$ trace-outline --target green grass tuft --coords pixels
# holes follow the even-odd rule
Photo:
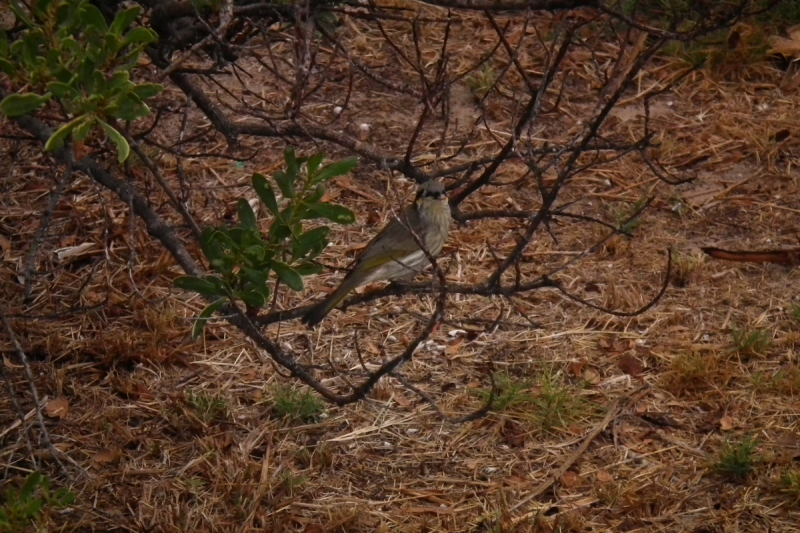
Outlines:
[[[758,446],[758,441],[751,436],[747,436],[738,442],[727,441],[719,452],[716,460],[712,465],[712,470],[717,473],[733,481],[740,482],[745,480],[755,469],[755,464],[758,460],[756,453]]]

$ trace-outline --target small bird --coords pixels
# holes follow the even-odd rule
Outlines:
[[[392,219],[366,246],[360,256],[356,259],[354,267],[343,280],[337,289],[306,314],[302,320],[311,327],[319,324],[330,311],[353,290],[362,285],[377,281],[411,278],[426,268],[430,263],[426,255],[417,243],[417,239],[423,244],[429,254],[434,257],[439,254],[447,238],[452,219],[444,187],[440,182],[430,180],[421,185],[412,204],[405,208],[401,215]]]

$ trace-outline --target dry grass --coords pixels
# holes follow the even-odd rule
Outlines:
[[[658,290],[668,247],[678,252],[676,281],[656,308],[638,317],[620,318],[582,307],[551,291],[534,292],[517,301],[517,310],[498,299],[454,296],[449,309],[453,325],[468,317],[499,319],[497,328],[442,326],[403,371],[409,380],[435,397],[446,414],[461,414],[480,405],[488,386],[488,362],[497,373],[500,392],[496,413],[457,427],[442,422],[431,407],[390,377],[365,402],[344,408],[320,405],[275,370],[237,331],[212,323],[202,343],[186,338],[202,304],[169,288],[177,269],[138,224],[131,234],[127,209],[82,177],[69,186],[40,255],[39,270],[53,272],[37,279],[28,315],[56,315],[70,305],[106,305],[90,313],[11,321],[33,365],[41,394],[69,399],[67,416],[48,419],[53,443],[87,471],[66,483],[78,496],[74,507],[49,517],[49,530],[389,532],[566,531],[688,531],[701,532],[800,531],[800,379],[797,269],[704,261],[697,248],[706,245],[740,248],[793,245],[800,227],[798,153],[800,93],[779,91],[781,75],[764,59],[732,72],[698,72],[654,104],[653,116],[664,164],[698,176],[692,183],[674,188],[657,181],[636,159],[617,160],[575,182],[568,193],[585,213],[619,222],[647,195],[657,199],[631,230],[636,238],[616,237],[558,275],[571,290],[596,303],[629,310],[641,306]],[[312,363],[332,360],[340,369],[359,369],[352,328],[360,328],[367,364],[376,364],[415,332],[414,313],[431,311],[430,299],[408,297],[335,313],[314,334],[291,322],[269,332]],[[5,240],[0,279],[11,313],[19,312],[22,290],[18,277],[54,176],[30,146],[5,139],[0,225]],[[280,145],[256,142],[261,154],[242,167],[199,159],[188,163],[200,221],[218,223],[252,171],[270,172],[280,159]],[[389,179],[378,171],[358,170],[358,187],[342,179],[330,195],[358,211],[359,226],[338,230],[326,260],[344,265],[353,246],[373,234],[394,204],[384,199]],[[500,254],[515,243],[506,221],[489,220],[455,228],[449,243],[450,279],[473,282],[494,266],[487,242]],[[342,121],[371,123],[371,143],[399,150],[414,125],[404,103],[359,91]],[[585,225],[564,223],[554,227],[559,243],[541,234],[529,254],[528,273],[545,272],[594,242]],[[468,202],[482,208],[535,207],[537,197],[512,185],[521,165],[510,161],[498,171],[498,184]],[[541,136],[565,137],[585,110],[578,82],[562,102],[564,113],[543,119]],[[483,19],[467,18],[454,37],[466,65],[494,42]],[[0,454],[7,479],[27,474],[23,433],[2,429]],[[363,21],[349,21],[345,32],[353,49],[369,50],[382,61],[381,35]],[[632,137],[640,116],[636,93],[612,117],[615,134]],[[455,112],[469,118],[491,72],[467,85]],[[507,131],[513,101],[498,99],[486,103],[493,130]],[[676,74],[682,61],[665,55],[643,74],[641,85]],[[96,243],[85,258],[59,264],[53,251],[84,242]],[[549,489],[517,509],[516,505],[564,465],[569,466]],[[339,274],[322,275],[301,298],[316,299]],[[0,397],[0,428],[9,428],[15,419],[6,394]],[[2,351],[17,392],[26,387],[7,347]],[[422,37],[435,42],[436,25],[422,25]],[[579,455],[573,455],[592,429],[600,431]],[[534,64],[539,51],[525,49],[521,62]],[[524,311],[541,327],[533,329],[517,312]],[[298,303],[294,295],[284,295],[277,305]],[[774,133],[792,131],[790,138],[776,143]],[[420,147],[433,142],[433,133],[423,132]],[[493,140],[485,131],[472,149]],[[403,26],[387,24],[388,31],[402,36]],[[577,68],[585,58],[575,55],[569,65]]]

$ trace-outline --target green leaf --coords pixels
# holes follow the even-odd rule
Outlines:
[[[250,231],[250,230],[241,226],[236,226],[225,231],[227,235],[235,245],[235,249],[239,249],[247,245],[245,243],[247,235]]]
[[[120,48],[124,48],[126,46],[137,43],[144,44],[149,44],[158,41],[158,36],[154,31],[144,27],[137,27],[130,31],[123,40]]]
[[[256,229],[258,228],[256,215],[247,199],[240,198],[237,205],[239,219],[241,226],[247,229]]]
[[[209,319],[213,314],[227,303],[227,299],[222,298],[217,300],[205,307],[196,320],[192,332],[192,338],[198,338],[201,334]]]
[[[107,113],[116,118],[128,121],[133,121],[150,113],[150,108],[139,99],[136,95],[131,92],[121,96],[115,104],[106,109]]]
[[[301,262],[294,265],[295,271],[302,276],[317,275],[325,269],[320,265],[308,262]]]
[[[80,15],[82,22],[87,26],[98,30],[103,33],[108,32],[108,26],[102,14],[98,8],[87,2],[83,3]]]
[[[200,244],[204,254],[208,260],[212,262],[221,260],[225,257],[226,251],[236,248],[236,246],[232,239],[223,231],[215,228],[207,228],[201,236]]]
[[[297,242],[301,244],[306,245],[314,244],[318,242],[325,241],[329,233],[330,228],[326,226],[322,226],[307,231],[298,237]]]
[[[124,87],[129,91],[133,89],[133,85],[130,81],[130,72],[123,70],[115,72],[109,80],[105,84],[105,88],[104,93],[112,93]]]
[[[75,24],[75,20],[80,7],[81,7],[81,2],[60,2],[56,7],[55,25],[60,28],[64,28],[68,33]],[[38,7],[42,8],[44,3],[40,0],[38,3]],[[49,0],[48,0],[48,4],[53,3]]]
[[[25,93],[23,94],[13,94],[6,97],[0,103],[0,112],[7,116],[12,118],[27,114],[37,110],[50,100],[51,94],[40,95],[32,93]]]
[[[33,518],[34,519],[38,518],[39,513],[43,507],[44,501],[39,498],[34,498],[30,500],[29,499],[27,505],[24,506],[21,514],[29,518]]]
[[[296,259],[304,257],[313,249],[316,253],[312,255],[318,255],[324,248],[327,244],[327,237],[331,228],[323,226],[308,231],[299,236],[294,244],[294,255]]]
[[[266,255],[266,250],[264,246],[258,245],[248,246],[244,251],[244,254],[254,263],[259,263],[263,261]]]
[[[16,71],[15,65],[11,62],[4,59],[0,56],[0,70],[10,76],[13,76]]]
[[[17,19],[22,21],[24,25],[30,28],[34,27],[35,23],[29,18],[27,14],[27,10],[23,9],[18,0],[10,0],[10,6],[13,12]]]
[[[321,153],[316,153],[310,156],[306,164],[307,174],[310,177],[316,173],[325,157],[325,154],[320,152]]]
[[[243,267],[242,271],[247,279],[252,283],[257,286],[266,286],[268,279],[269,271],[259,270],[247,267]]]
[[[287,167],[287,171],[293,176],[295,177],[299,174],[299,170],[300,164],[295,155],[293,147],[287,146],[284,151],[284,156]]]
[[[64,507],[71,504],[75,502],[76,497],[75,493],[65,488],[59,488],[54,494],[52,498],[53,504],[58,507]]]
[[[42,474],[39,472],[34,472],[28,476],[20,491],[19,495],[21,500],[28,500],[33,494],[37,487],[41,484],[42,480]]]
[[[313,189],[307,193],[303,200],[304,204],[313,204],[317,203],[321,200],[325,193],[325,188],[321,183]],[[302,218],[307,218],[306,216]]]
[[[73,141],[81,142],[85,140],[95,123],[98,119],[93,115],[86,115],[82,121],[78,123],[72,131],[72,137]]]
[[[264,306],[266,302],[266,300],[263,294],[254,290],[249,291],[238,291],[234,293],[234,296],[242,300],[250,306],[256,308],[260,308]]]
[[[125,161],[130,155],[130,147],[124,136],[114,128],[102,120],[98,119],[99,124],[108,136],[115,144],[117,146],[118,156],[118,161],[121,163]]]
[[[86,115],[82,115],[77,117],[71,121],[61,126],[48,140],[45,145],[45,151],[54,151],[60,149],[63,145],[67,137],[74,129],[90,118]]]
[[[270,228],[269,235],[275,239],[280,240],[286,239],[291,235],[291,231],[289,227],[285,224],[276,220]]]
[[[123,32],[129,28],[131,24],[135,21],[141,12],[141,7],[136,6],[117,13],[109,29],[109,32],[121,36]]]
[[[261,200],[267,208],[274,216],[278,217],[280,212],[274,190],[265,177],[261,174],[255,173],[252,178],[252,183],[255,190]]]
[[[324,167],[310,179],[312,184],[322,183],[334,177],[348,174],[350,172],[358,166],[358,159],[355,157],[350,157],[334,162]]]
[[[72,86],[67,83],[56,81],[47,83],[47,87],[48,91],[55,97],[60,99],[65,97],[69,94],[73,98],[79,95],[77,92]]]
[[[195,292],[207,297],[218,296],[224,295],[226,293],[220,291],[219,287],[215,284],[205,279],[194,276],[190,276],[180,276],[174,280],[174,285],[178,288],[193,292]]]
[[[308,210],[312,212],[316,215],[316,218],[324,218],[340,224],[351,224],[355,222],[355,216],[353,212],[344,206],[328,203],[319,203],[315,204],[307,205]]]
[[[295,198],[295,184],[296,174],[288,174],[283,171],[277,171],[273,176],[273,178],[278,185],[284,197],[289,198]]]
[[[288,265],[279,261],[273,261],[270,261],[270,265],[276,273],[281,281],[290,288],[296,291],[301,291],[304,287],[303,279],[298,272]]]
[[[152,83],[142,83],[134,86],[130,91],[142,100],[147,100],[145,99],[151,98],[159,94],[163,91],[164,87],[162,84]]]
[[[209,275],[204,278],[216,286],[217,294],[225,295],[229,294],[230,288],[229,284],[225,280],[219,276],[215,275]]]

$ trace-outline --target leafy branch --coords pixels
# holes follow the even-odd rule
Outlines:
[[[317,153],[309,157],[296,157],[293,148],[286,148],[284,155],[286,168],[275,173],[271,180],[257,173],[252,176],[252,185],[260,200],[272,216],[266,236],[261,233],[255,211],[249,202],[243,198],[238,201],[238,224],[230,228],[220,227],[206,229],[201,236],[200,242],[203,253],[216,274],[201,276],[181,276],[175,280],[176,287],[196,292],[212,301],[202,312],[194,326],[193,335],[199,335],[210,317],[227,304],[242,300],[248,308],[256,310],[264,307],[270,296],[270,275],[274,274],[273,295],[280,281],[293,291],[301,291],[304,287],[303,278],[320,272],[323,268],[313,261],[328,245],[329,226],[322,226],[306,229],[303,222],[318,219],[324,219],[341,224],[352,224],[355,220],[355,214],[346,207],[324,201],[325,183],[335,177],[347,174],[357,165],[357,158],[351,157],[323,166],[324,154]],[[279,202],[276,187],[282,198]]]
[[[47,151],[59,149],[70,136],[75,143],[82,143],[98,126],[116,146],[119,162],[125,161],[131,152],[128,142],[113,123],[117,119],[130,122],[149,114],[150,110],[144,101],[163,91],[163,85],[152,83],[136,83],[131,80],[131,73],[138,64],[140,56],[146,47],[157,40],[156,32],[146,27],[131,27],[143,11],[137,6],[119,11],[109,25],[99,10],[87,0],[71,1],[37,0],[29,11],[17,0],[10,0],[11,9],[24,28],[12,43],[7,32],[0,32],[0,68],[22,92],[9,95],[0,102],[0,112],[9,117],[16,117],[38,111],[52,101],[57,102],[67,121],[54,132],[45,145]]]

